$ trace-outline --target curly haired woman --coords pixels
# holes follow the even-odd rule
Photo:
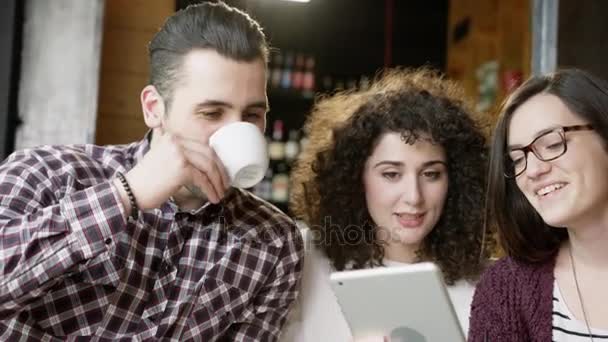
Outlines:
[[[293,187],[291,206],[295,215],[310,227],[305,236],[314,246],[307,256],[300,300],[286,335],[291,341],[343,341],[353,339],[329,286],[329,274],[333,271],[400,265],[432,260],[440,268],[463,329],[467,330],[470,304],[474,290],[474,284],[485,265],[489,244],[483,244],[483,207],[487,152],[484,135],[471,115],[458,87],[427,68],[415,70],[393,70],[386,72],[377,79],[369,90],[342,92],[318,102],[307,122],[306,129],[311,141],[297,163],[292,175]]]

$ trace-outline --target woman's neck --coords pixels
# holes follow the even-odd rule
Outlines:
[[[599,225],[571,228],[568,229],[570,246],[574,258],[579,262],[591,268],[605,269],[608,264],[608,225]]]
[[[417,254],[419,247],[418,245],[414,246],[399,244],[385,246],[384,253],[384,257],[389,260],[404,263],[414,263],[419,261]]]

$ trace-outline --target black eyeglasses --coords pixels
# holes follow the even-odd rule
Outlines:
[[[593,126],[588,124],[586,125],[577,125],[562,127],[558,127],[552,130],[542,134],[534,139],[531,143],[524,147],[511,149],[504,155],[505,167],[504,176],[507,178],[515,178],[522,174],[527,169],[527,157],[530,150],[540,161],[548,161],[555,160],[567,152],[567,145],[565,137],[565,132],[578,131],[593,130]]]

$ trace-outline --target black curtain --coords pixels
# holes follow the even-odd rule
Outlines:
[[[19,123],[17,108],[18,90],[20,70],[23,24],[24,0],[2,0],[0,3],[0,45],[3,49],[0,49],[0,160],[4,159],[14,150],[16,129]]]

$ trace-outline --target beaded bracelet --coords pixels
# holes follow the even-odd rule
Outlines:
[[[135,197],[125,177],[121,172],[117,172],[116,175],[119,180],[122,184],[128,196],[131,207],[131,212],[130,216],[134,219],[137,220],[138,216],[138,208],[137,206]]]

